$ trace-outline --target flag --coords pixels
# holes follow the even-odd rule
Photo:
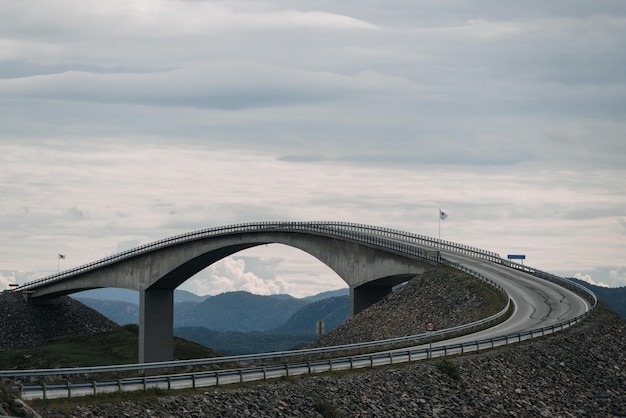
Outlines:
[[[440,214],[440,220],[445,220],[448,216],[447,214],[442,211],[440,210],[442,209],[439,210]]]
[[[65,255],[59,253],[58,256],[59,259],[65,259]]]

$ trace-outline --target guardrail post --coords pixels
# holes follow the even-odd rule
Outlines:
[[[142,379],[143,385],[143,391],[146,392],[147,390],[147,380],[146,376],[143,376],[143,381]]]
[[[196,375],[194,372],[191,377],[192,377],[192,388],[195,389],[196,389]]]
[[[311,372],[311,362],[309,362],[311,361],[307,362],[308,369],[308,373],[310,376]]]
[[[67,381],[67,395],[68,399],[71,399],[71,382],[69,381]]]
[[[93,395],[94,396],[98,395],[97,394],[97,383],[96,381],[92,381]]]
[[[122,390],[122,386],[121,379],[119,379],[117,380],[118,392],[120,392],[121,394]]]
[[[392,352],[389,352],[389,364],[393,364],[393,356]]]
[[[267,373],[266,368],[264,365],[262,369],[263,373],[263,380],[266,380],[267,378]]]
[[[240,383],[243,383],[244,379],[243,374],[243,369],[239,369],[240,381]]]
[[[171,377],[169,374],[167,377],[167,389],[168,391],[171,390]]]
[[[43,399],[46,400],[47,398],[47,386],[45,382],[42,382],[42,391]]]
[[[219,386],[219,371],[217,371],[215,372],[216,386]]]
[[[374,366],[373,361],[373,357],[374,356],[370,355],[370,367],[373,368]]]

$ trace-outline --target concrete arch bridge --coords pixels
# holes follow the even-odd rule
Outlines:
[[[272,243],[279,243],[300,249],[315,257],[335,271],[350,287],[351,314],[357,313],[390,293],[393,287],[437,265],[440,261],[438,249],[441,245],[447,248],[454,247],[455,251],[481,257],[498,257],[496,254],[423,236],[375,226],[336,222],[256,222],[205,229],[167,238],[19,286],[14,291],[23,292],[31,303],[43,303],[57,297],[89,289],[115,287],[140,291],[139,363],[173,360],[173,290],[203,269],[227,256],[252,247]]]

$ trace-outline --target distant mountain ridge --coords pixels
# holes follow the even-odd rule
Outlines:
[[[345,288],[299,299],[289,295],[282,294],[265,296],[243,291],[227,292],[213,296],[199,296],[187,291],[176,290],[174,296],[174,327],[203,327],[218,331],[249,332],[262,331],[282,327],[300,309],[315,302],[349,294],[349,289]],[[137,325],[139,316],[138,292],[125,289],[97,289],[77,293],[71,296],[101,313],[121,325],[133,323]],[[291,325],[292,330],[297,325]]]
[[[586,287],[595,293],[597,297],[608,305],[623,318],[626,319],[626,287],[612,288],[597,286],[581,280],[573,278],[569,279]]]
[[[295,312],[309,303],[304,300],[291,297],[287,298],[282,295],[278,297],[255,295],[249,292],[240,291],[224,293],[217,295],[197,304],[187,303],[177,305],[174,312],[174,321],[175,327],[203,327],[217,331],[237,331],[242,332],[265,331],[279,326],[286,322]]]
[[[226,353],[239,354],[262,351],[272,351],[291,348],[304,345],[316,338],[315,324],[319,319],[325,322],[325,331],[329,331],[349,318],[349,289],[341,289],[300,299],[287,295],[262,296],[243,291],[229,292],[214,296],[202,297],[183,291],[175,293],[174,318],[174,334]],[[137,292],[112,289],[114,292],[102,292],[98,294],[83,292],[76,294],[75,298],[86,305],[121,325],[133,323],[138,323],[139,311]],[[119,296],[124,300],[109,300],[114,296]],[[84,297],[96,295],[103,298]]]
[[[139,292],[134,290],[118,288],[102,288],[98,289],[93,289],[75,293],[72,297],[79,300],[84,299],[118,301],[136,304],[139,304]],[[174,303],[189,301],[194,302],[201,302],[212,296],[200,296],[188,291],[176,289],[174,292]]]

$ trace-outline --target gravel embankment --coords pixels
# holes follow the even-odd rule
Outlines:
[[[401,288],[324,335],[310,346],[330,346],[386,339],[424,333],[425,322],[433,321],[439,330],[476,321],[489,316],[492,312],[488,312],[488,304],[473,284],[477,281],[466,278],[462,279],[446,270],[434,269],[417,276]],[[495,288],[487,287],[482,289],[493,294],[494,298],[498,298]],[[504,307],[504,299],[498,310]]]
[[[81,335],[110,330],[119,326],[117,324],[79,302],[69,297],[59,297],[53,304],[45,305],[32,305],[26,304],[21,294],[7,292],[0,293],[0,350],[34,347],[43,345],[52,338],[71,335]]]

